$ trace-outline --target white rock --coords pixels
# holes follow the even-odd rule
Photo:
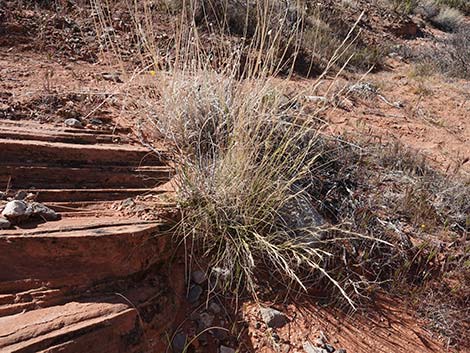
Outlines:
[[[305,353],[328,353],[328,351],[327,350],[322,348],[316,347],[312,344],[309,342],[305,342],[303,345],[303,346]]]
[[[27,216],[27,205],[24,201],[18,200],[14,200],[9,202],[8,202],[2,212],[2,216],[8,219],[9,220],[14,220]]]
[[[64,124],[69,127],[78,128],[83,128],[83,126],[81,122],[77,119],[73,118],[69,118],[64,121]]]

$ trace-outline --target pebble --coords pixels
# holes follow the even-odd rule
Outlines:
[[[335,352],[338,353],[347,353],[346,349],[340,348],[342,349],[339,349]]]
[[[83,126],[81,122],[77,119],[73,118],[69,118],[64,121],[64,124],[69,127],[78,128],[83,128]]]
[[[222,310],[220,306],[214,302],[210,302],[208,308],[209,310],[215,314],[219,314]]]
[[[27,208],[27,213],[31,215],[32,216],[38,216],[48,221],[53,221],[59,219],[59,215],[53,210],[46,206],[40,203],[34,202],[30,203]]]
[[[26,191],[25,191],[22,190],[17,192],[14,198],[16,200],[24,200],[27,196],[28,195]]]
[[[10,220],[9,222],[6,218],[0,217],[0,229],[6,229],[10,227],[11,225]]]
[[[234,353],[236,352],[235,349],[228,347],[221,345],[223,346],[220,346],[219,352],[222,353]]]
[[[275,328],[280,328],[287,324],[288,320],[286,316],[286,315],[279,311],[271,308],[262,308],[260,311],[261,317],[268,327]]]
[[[120,73],[114,72],[110,72],[108,73],[102,73],[102,78],[106,80],[111,81],[118,83],[123,83],[123,82],[119,74]]]
[[[200,314],[198,322],[199,324],[199,330],[202,331],[212,326],[214,320],[214,316],[206,312],[204,312]]]
[[[174,353],[180,353],[184,352],[186,347],[187,341],[187,337],[185,334],[181,333],[177,333],[174,337],[172,341],[172,348]]]
[[[207,279],[207,278],[206,274],[202,271],[195,271],[191,274],[191,278],[193,282],[199,285],[204,283]]]
[[[203,292],[203,288],[198,285],[196,285],[191,287],[187,297],[188,301],[192,304],[197,302],[202,294]]]
[[[214,328],[210,330],[210,332],[213,336],[215,338],[220,341],[223,341],[228,338],[229,335],[227,330],[218,328]]]
[[[103,125],[104,123],[101,119],[93,118],[90,120],[90,123],[93,125]]]

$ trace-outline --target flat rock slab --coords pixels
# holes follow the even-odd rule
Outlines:
[[[73,302],[62,305],[36,310],[0,318],[0,352],[32,353],[47,349],[47,352],[76,352],[77,347],[87,347],[86,352],[90,353],[133,352],[132,342],[136,340],[132,336],[140,334],[136,329],[138,325],[138,318],[136,310],[131,308],[127,305],[111,300],[96,299],[88,302]]]
[[[156,262],[163,261],[168,239],[165,232],[167,225],[163,224],[132,221],[127,223],[122,220],[116,219],[101,223],[97,221],[91,224],[88,218],[75,219],[67,226],[59,227],[61,221],[55,223],[55,228],[51,226],[26,230],[17,229],[4,231],[0,237],[0,281],[20,281],[26,279],[42,280],[57,287],[67,286],[88,285],[94,282],[110,278],[127,276],[137,272],[143,271]]]

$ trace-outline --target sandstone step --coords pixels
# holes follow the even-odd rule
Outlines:
[[[27,190],[36,195],[36,202],[56,202],[79,201],[100,201],[121,200],[132,197],[149,193],[158,194],[162,192],[157,188],[146,188],[130,189],[125,188],[121,189],[35,189]],[[13,194],[19,190],[12,189]]]
[[[26,353],[47,352],[76,353],[80,352],[95,353],[115,353],[134,352],[138,347],[136,343],[141,339],[142,331],[139,321],[137,311],[116,298],[97,298],[84,301],[79,301],[30,311],[10,316],[0,317],[0,351],[7,353]]]
[[[134,146],[122,146],[110,144],[84,145],[71,144],[58,142],[57,143],[29,140],[18,140],[0,139],[0,165],[27,165],[31,163],[38,164],[45,164],[65,166],[96,165],[131,166],[137,166],[141,165],[154,166],[163,165],[161,159],[153,153],[149,153],[147,149]]]
[[[93,132],[94,133],[87,133],[80,130],[76,131],[56,130],[57,131],[51,130],[32,131],[27,127],[21,127],[7,128],[0,126],[0,138],[4,139],[23,140],[28,140],[69,143],[82,144],[111,143],[118,143],[129,142],[129,139],[116,135]]]
[[[91,188],[138,188],[155,187],[169,180],[171,176],[171,170],[163,166],[157,166],[141,168],[137,167],[124,167],[114,166],[70,168],[49,166],[40,166],[28,165],[26,166],[3,166],[0,170],[0,188],[23,189],[35,188],[42,189],[68,189]]]
[[[125,276],[144,271],[153,264],[163,259],[163,254],[167,247],[169,225],[164,223],[146,222],[133,219],[127,220],[122,220],[114,218],[91,219],[87,217],[70,219],[57,222],[50,222],[38,225],[34,228],[19,228],[2,231],[0,238],[0,282],[13,283],[29,280],[35,283],[47,283],[49,288],[59,288],[89,285],[106,279]],[[9,288],[9,293],[14,292],[14,288]]]
[[[78,128],[74,128],[63,125],[47,123],[29,120],[17,120],[1,119],[0,117],[0,129],[5,130],[23,129],[29,131],[39,134],[43,132],[48,133],[62,133],[60,132],[79,134],[102,135],[114,135],[118,133],[120,137],[124,133],[130,133],[131,131],[126,128],[118,127],[111,129],[107,128],[91,129],[86,128],[82,129]]]

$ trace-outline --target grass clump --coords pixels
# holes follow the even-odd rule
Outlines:
[[[449,77],[468,79],[470,76],[470,26],[466,25],[461,25],[457,32],[450,34],[450,36],[438,42],[436,48],[430,48],[419,51],[410,51],[403,48],[403,53],[405,57],[415,60],[418,65],[430,72],[434,71],[439,72]]]
[[[458,30],[461,25],[463,21],[463,17],[462,13],[458,10],[453,8],[447,7],[442,7],[437,15],[430,19],[431,23],[438,28],[450,32],[454,32],[458,31]]]
[[[312,33],[331,33],[332,29],[325,21],[315,22],[316,30],[308,34],[304,17],[287,7],[284,12],[270,2],[258,1],[241,7],[249,14],[255,11],[252,29],[235,26],[233,22],[251,23],[249,18],[228,13],[227,8],[208,10],[209,3],[204,1],[204,16],[199,18],[199,2],[182,6],[182,14],[177,28],[173,59],[148,82],[133,102],[139,115],[148,115],[148,128],[167,144],[175,169],[176,200],[182,215],[176,231],[193,253],[206,258],[209,266],[226,277],[224,288],[239,294],[247,291],[255,297],[274,282],[307,290],[320,284],[331,297],[341,297],[353,308],[364,298],[370,298],[375,290],[402,281],[422,282],[434,256],[434,246],[415,247],[405,232],[401,222],[417,229],[431,216],[436,228],[443,224],[435,204],[414,202],[430,195],[426,183],[420,191],[414,182],[407,184],[402,180],[418,180],[422,177],[414,170],[404,177],[396,164],[381,160],[367,149],[356,147],[338,138],[327,138],[320,133],[316,112],[308,111],[301,103],[303,94],[315,92],[318,81],[291,97],[285,94],[289,76],[302,52],[301,41],[311,35],[311,41],[320,40]],[[332,52],[323,65],[328,69],[341,62],[343,68],[350,60],[351,41],[355,36],[354,27]],[[152,37],[138,26],[148,51],[145,67],[157,67]],[[397,184],[385,190],[383,176],[386,172],[397,178]],[[240,36],[236,42],[218,40],[231,33]],[[405,184],[410,187],[408,193],[391,192]],[[418,206],[396,209],[397,202]]]
[[[169,90],[162,93],[163,106],[159,118],[159,132],[171,139],[179,160],[178,194],[183,216],[179,229],[185,236],[195,240],[209,260],[212,267],[222,268],[231,274],[227,286],[238,291],[247,289],[256,296],[262,276],[269,269],[268,282],[273,275],[305,288],[305,278],[316,272],[328,278],[353,306],[353,301],[327,268],[327,263],[334,255],[327,253],[327,248],[337,240],[342,242],[360,235],[337,238],[327,236],[323,220],[314,207],[315,200],[308,190],[315,178],[315,173],[321,166],[325,147],[312,119],[298,111],[296,106],[271,85],[270,80],[243,82],[222,76],[202,72],[190,79],[172,80]]]
[[[425,164],[396,149],[380,152],[351,146],[346,142],[321,135],[314,114],[306,114],[296,99],[290,99],[282,93],[282,86],[271,79],[240,80],[230,74],[191,70],[192,76],[179,75],[160,80],[160,104],[155,107],[155,124],[159,135],[167,140],[172,147],[177,173],[176,185],[182,216],[178,231],[197,254],[207,259],[210,267],[226,274],[224,288],[239,294],[246,290],[256,297],[274,283],[279,282],[306,290],[321,283],[326,295],[339,300],[338,294],[352,307],[371,297],[377,289],[405,283],[421,283],[429,278],[436,254],[432,239],[425,238],[418,241],[419,247],[413,245],[405,229],[412,227],[418,234],[447,227],[458,233],[465,227],[465,207],[468,197],[465,188],[448,189],[449,183],[431,173]],[[461,198],[451,200],[458,190],[463,193]]]

